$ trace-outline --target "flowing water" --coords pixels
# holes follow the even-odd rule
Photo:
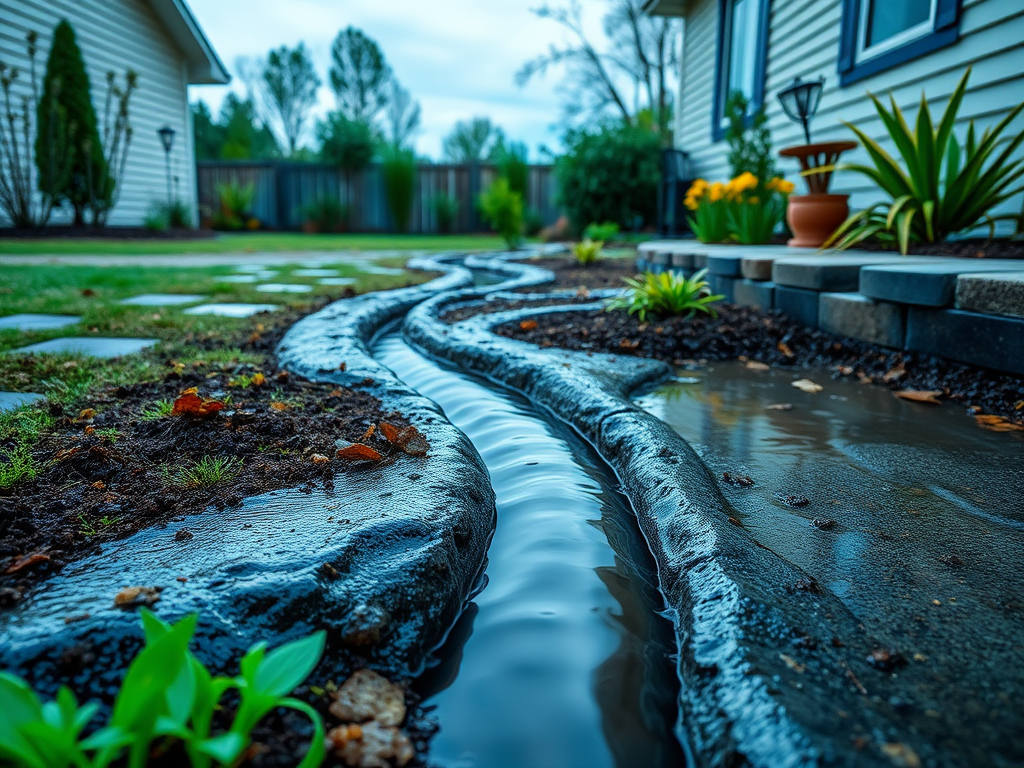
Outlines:
[[[442,728],[430,746],[432,761],[450,768],[606,768],[677,768],[687,763],[675,734],[678,690],[672,627],[664,617],[653,564],[627,500],[614,488],[614,479],[589,447],[566,429],[546,419],[521,398],[426,359],[394,332],[383,335],[374,345],[373,355],[409,385],[441,405],[447,417],[469,437],[486,463],[497,498],[498,526],[489,550],[488,585],[474,600],[438,654],[439,664],[420,679],[420,687]]]

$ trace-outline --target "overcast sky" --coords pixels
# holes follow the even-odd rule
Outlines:
[[[558,147],[560,108],[556,87],[561,75],[556,70],[520,89],[513,76],[522,63],[546,51],[549,43],[562,43],[565,34],[553,21],[539,19],[529,11],[543,0],[287,0],[190,0],[190,7],[226,66],[232,71],[238,56],[265,55],[270,48],[304,41],[311,52],[321,80],[326,83],[332,41],[338,31],[349,25],[359,28],[379,43],[398,79],[422,105],[422,127],[416,141],[417,152],[439,159],[441,140],[457,120],[486,115],[503,128],[511,139],[526,141],[534,158],[539,144]],[[607,0],[584,0],[586,26],[601,40],[600,23]],[[228,88],[217,86],[192,87],[191,99],[203,98],[216,113]],[[334,97],[326,84],[321,86],[319,112],[333,108]],[[245,90],[236,76],[230,88]]]

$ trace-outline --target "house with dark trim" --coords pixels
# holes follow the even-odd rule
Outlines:
[[[913,115],[924,91],[933,110],[941,111],[967,66],[973,67],[969,88],[960,112],[959,133],[962,140],[967,121],[973,118],[980,129],[995,123],[1024,98],[1024,0],[647,0],[647,13],[682,17],[685,25],[680,86],[675,117],[676,146],[688,154],[694,176],[724,180],[729,176],[723,114],[727,94],[740,89],[756,109],[765,108],[776,149],[805,143],[802,127],[785,116],[776,95],[796,78],[825,80],[820,106],[812,123],[812,142],[822,142],[854,139],[843,121],[855,124],[896,154],[866,93],[892,94],[901,108]],[[834,180],[832,192],[852,193],[851,206],[855,209],[880,200],[880,194],[860,175],[841,173]],[[795,161],[779,159],[778,168],[802,188]],[[1002,213],[1020,212],[1022,200],[1011,200]],[[1024,118],[1019,118],[1003,139],[1024,129]],[[846,155],[842,160],[867,160],[860,150]]]

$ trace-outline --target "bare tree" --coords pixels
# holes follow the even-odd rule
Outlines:
[[[419,103],[413,100],[409,91],[403,88],[396,79],[392,78],[388,105],[385,111],[387,138],[394,147],[401,148],[405,146],[420,126],[421,112]]]
[[[443,139],[442,148],[444,158],[450,163],[470,163],[496,159],[505,142],[504,133],[499,127],[493,125],[488,118],[476,117],[471,120],[457,122],[450,133]]]
[[[565,75],[562,90],[565,95],[566,118],[569,122],[583,115],[596,117],[612,113],[628,121],[634,121],[642,111],[649,110],[654,123],[663,129],[669,126],[673,104],[673,91],[678,72],[678,50],[681,28],[677,21],[667,18],[654,18],[642,12],[643,0],[615,0],[602,21],[607,43],[601,48],[585,32],[579,0],[569,0],[568,6],[556,7],[547,4],[533,11],[538,17],[555,21],[569,33],[571,42],[559,47],[552,44],[547,53],[526,63],[516,74],[516,83],[522,86],[553,67],[565,66]]]
[[[312,60],[304,44],[300,42],[293,50],[285,46],[270,51],[256,84],[262,95],[264,104],[272,123],[278,127],[290,154],[294,155],[311,112],[317,101],[317,91],[322,83],[316,74]]]
[[[339,111],[351,120],[374,123],[389,103],[392,72],[376,42],[356,28],[349,27],[340,32],[332,44],[331,54],[332,62],[329,73],[330,84],[335,94]]]

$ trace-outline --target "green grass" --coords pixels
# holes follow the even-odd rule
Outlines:
[[[31,451],[42,431],[53,426],[54,418],[36,404],[0,412],[0,444],[7,443],[9,447],[5,449],[0,448],[0,489],[7,489],[18,483],[34,479],[38,474],[39,466],[33,457]]]
[[[0,238],[0,254],[39,255],[145,255],[280,252],[354,250],[372,251],[377,250],[469,251],[482,250],[504,250],[505,246],[500,237],[493,235],[386,235],[365,234],[311,235],[299,233],[246,233],[242,234],[221,234],[214,238],[190,241],[153,239],[128,240],[106,239],[40,239]]]
[[[176,468],[164,466],[163,470],[166,481],[171,485],[186,488],[190,488],[210,486],[233,478],[240,472],[242,461],[233,457],[216,457],[206,456],[198,461]]]

